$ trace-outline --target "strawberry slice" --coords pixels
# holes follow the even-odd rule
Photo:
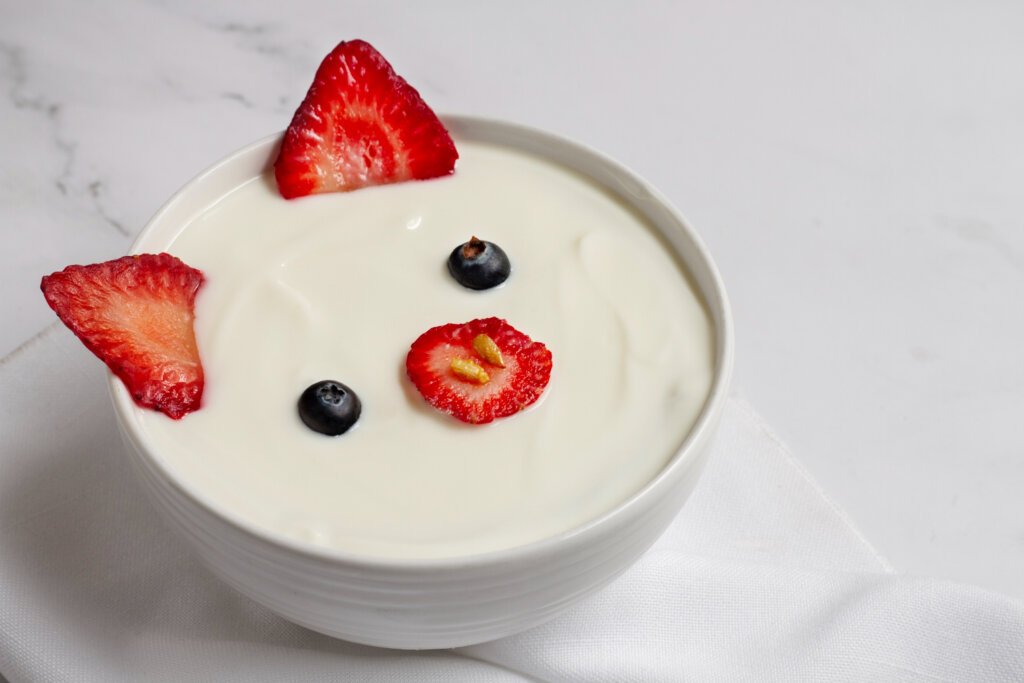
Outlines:
[[[533,403],[540,397],[549,381],[552,367],[552,354],[542,343],[533,341],[504,320],[493,317],[460,324],[448,324],[432,328],[421,335],[412,345],[406,360],[406,367],[409,378],[426,400],[435,408],[464,422],[482,424],[517,413]]]
[[[41,288],[48,303],[68,328],[123,381],[138,405],[161,411],[175,420],[199,407],[205,381],[193,330],[195,296],[204,279],[203,274],[167,253],[129,256],[93,265],[74,265],[42,278]]]
[[[316,193],[354,190],[361,187],[448,175],[453,172],[458,153],[446,129],[414,88],[398,75],[380,53],[364,40],[341,42],[322,62],[304,100],[297,110],[285,134],[275,166],[276,179],[281,195],[288,199]]]

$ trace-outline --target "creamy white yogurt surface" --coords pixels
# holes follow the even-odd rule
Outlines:
[[[455,176],[286,201],[278,196],[272,176],[254,178],[240,185],[183,228],[167,250],[204,272],[208,281],[198,296],[196,334],[207,381],[201,409],[176,422],[152,411],[139,410],[140,428],[170,469],[208,501],[267,530],[304,542],[368,556],[435,557],[471,554],[519,545],[569,530],[613,508],[653,478],[678,449],[704,404],[713,376],[713,338],[709,317],[679,266],[644,223],[622,203],[570,170],[505,148],[462,142]],[[431,326],[499,316],[553,351],[553,372],[546,394],[526,412],[482,426],[468,426],[429,407],[406,378],[404,362],[410,343]],[[345,435],[332,438],[312,432],[298,418],[295,401],[310,383],[336,379],[355,389],[364,407],[359,423]],[[478,293],[459,286],[445,270],[448,253],[472,235],[499,243],[511,258],[514,273],[502,287]]]

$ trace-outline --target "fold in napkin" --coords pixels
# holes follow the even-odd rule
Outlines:
[[[222,585],[164,527],[137,487],[121,449],[100,366],[63,328],[53,327],[0,363],[0,671],[11,681],[343,681],[347,680],[414,681],[765,681],[1024,681],[1024,603],[955,583],[895,575],[797,464],[743,399],[730,398],[706,474],[686,507],[661,540],[635,566],[605,590],[547,624],[504,640],[452,651],[406,653],[346,644],[294,626]]]

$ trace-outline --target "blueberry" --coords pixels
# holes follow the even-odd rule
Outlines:
[[[488,289],[500,285],[510,276],[511,264],[506,254],[498,245],[472,237],[470,241],[455,248],[451,253],[447,261],[448,269],[454,279],[465,287],[476,290]]]
[[[343,434],[358,421],[361,411],[361,403],[357,395],[347,386],[334,380],[325,380],[310,385],[301,395],[298,401],[298,413],[304,424],[314,431],[331,436]]]

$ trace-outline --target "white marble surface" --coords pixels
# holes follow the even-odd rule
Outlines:
[[[3,294],[2,357],[54,322],[38,291],[39,276],[71,263],[118,257],[166,197],[203,167],[245,143],[285,127],[321,56],[342,38],[363,37],[376,45],[437,110],[496,116],[565,133],[617,157],[659,186],[700,229],[720,264],[734,303],[738,334],[738,386],[772,423],[825,488],[900,571],[956,579],[1024,598],[1024,344],[1024,4],[1018,2],[706,3],[522,3],[440,3],[251,2],[244,6],[195,2],[3,2],[0,9],[0,284]]]

